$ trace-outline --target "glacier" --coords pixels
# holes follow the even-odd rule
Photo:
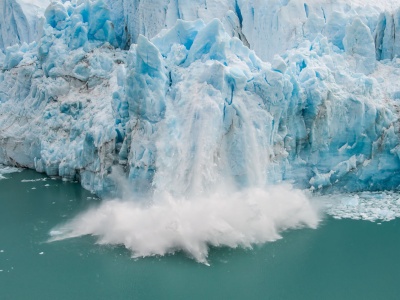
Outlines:
[[[2,50],[17,43],[24,43],[22,42],[30,43],[40,38],[43,31],[43,27],[45,23],[44,12],[50,2],[49,0],[0,0],[0,49]]]
[[[383,59],[391,59],[399,53],[398,32],[398,2],[394,0],[364,1],[358,0],[344,1],[310,0],[306,1],[292,0],[264,0],[260,1],[234,0],[196,0],[190,1],[174,0],[105,0],[104,2],[109,8],[109,16],[115,30],[120,48],[129,49],[131,43],[137,43],[138,35],[143,35],[150,39],[166,28],[172,28],[178,20],[194,21],[201,18],[206,24],[216,17],[222,22],[226,31],[232,36],[240,38],[244,44],[254,50],[262,60],[272,60],[274,55],[299,46],[303,40],[313,40],[318,34],[322,34],[337,47],[344,49],[343,40],[347,25],[351,23],[354,18],[360,18],[364,24],[368,26],[375,39],[378,60]],[[0,50],[18,43],[37,41],[41,37],[44,17],[44,11],[51,1],[45,0],[28,1],[24,0],[1,0],[0,24],[4,24],[0,32]],[[74,0],[70,3],[80,3]]]
[[[329,1],[325,0],[245,1],[164,1],[90,0],[44,3],[33,14],[29,7],[38,3],[15,0],[0,0],[0,27],[0,164],[28,168],[67,180],[79,180],[83,187],[100,195],[118,197],[125,192],[137,198],[151,197],[152,208],[143,203],[108,202],[64,228],[68,237],[90,234],[100,235],[105,243],[123,243],[138,256],[160,254],[183,248],[200,262],[206,262],[207,245],[245,246],[279,238],[278,231],[303,225],[314,227],[318,224],[318,216],[304,194],[293,187],[317,194],[399,191],[400,147],[398,103],[400,96],[400,49],[399,34],[400,6],[394,1]],[[160,237],[172,222],[177,233],[156,249],[152,240],[141,241],[142,231],[124,240],[127,229],[176,213],[182,222],[177,225],[168,217],[160,228],[150,228],[147,234]],[[177,228],[190,228],[190,217],[203,216],[205,228],[190,245]],[[116,225],[119,231],[106,231],[102,226],[105,214],[113,217],[126,211],[126,219],[140,220]],[[244,212],[240,218],[227,208],[226,197]],[[241,226],[254,212],[261,217],[247,227]],[[264,198],[280,198],[281,206],[275,207],[274,201],[262,204]],[[213,210],[210,200],[222,203],[210,217],[207,213]],[[340,206],[331,208],[332,214],[340,214]],[[181,200],[186,197],[197,199],[188,204]],[[276,210],[292,219],[269,213]],[[245,191],[256,200],[246,200]],[[222,220],[215,228],[211,220]],[[3,30],[5,24],[12,26],[12,30]],[[262,226],[266,228],[263,232],[253,231]],[[351,196],[347,207],[354,207]],[[267,227],[263,221],[273,219]]]
[[[242,186],[259,181],[263,183],[290,181],[303,188],[355,191],[366,190],[395,189],[399,186],[398,127],[396,105],[400,90],[396,84],[399,67],[395,40],[377,45],[380,36],[386,37],[386,31],[373,33],[361,16],[348,23],[341,24],[344,31],[341,48],[321,32],[312,40],[304,39],[298,47],[284,51],[269,61],[262,60],[238,38],[228,33],[220,20],[214,19],[207,23],[201,19],[190,21],[179,20],[171,29],[164,29],[150,40],[141,34],[127,51],[119,48],[121,38],[112,23],[112,15],[105,1],[81,1],[81,4],[54,2],[44,12],[47,22],[43,29],[43,37],[37,41],[7,47],[1,58],[2,73],[0,78],[1,142],[0,162],[35,169],[48,175],[80,180],[84,187],[98,193],[113,191],[114,185],[109,175],[113,166],[119,164],[137,189],[148,190],[153,186],[173,187],[172,181],[185,180],[177,194],[193,188],[202,189],[218,182],[221,175]],[[376,15],[376,30],[383,28],[381,22],[386,13]]]

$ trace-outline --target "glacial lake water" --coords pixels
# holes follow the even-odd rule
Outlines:
[[[326,217],[317,230],[309,229],[292,230],[283,234],[283,239],[250,249],[219,248],[211,250],[209,257],[210,267],[197,263],[182,253],[161,257],[132,259],[129,252],[122,247],[116,247],[96,245],[93,236],[47,243],[50,230],[100,201],[77,184],[48,179],[41,181],[45,177],[32,171],[4,175],[8,178],[0,181],[0,299],[153,299],[400,299],[400,223],[398,219],[380,224],[366,221],[338,220]]]

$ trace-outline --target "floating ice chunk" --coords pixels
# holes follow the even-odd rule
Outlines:
[[[371,221],[389,221],[394,219],[400,217],[400,203],[397,202],[398,194],[394,192],[361,192],[363,193],[351,194],[340,194],[328,196],[325,196],[321,198],[327,205],[326,207],[327,213],[336,218],[342,218],[361,219]]]
[[[5,179],[7,179],[8,178],[2,175],[9,174],[19,172],[21,171],[21,169],[13,167],[7,167],[0,164],[0,180]]]
[[[21,180],[22,183],[35,182],[39,182],[43,181],[42,182],[47,180],[47,178],[41,178],[37,179],[25,179]]]
[[[358,206],[359,204],[359,197],[358,195],[354,195],[354,196],[342,199],[341,204],[347,206]]]

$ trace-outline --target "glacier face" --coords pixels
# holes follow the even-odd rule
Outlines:
[[[255,51],[262,60],[272,60],[275,54],[281,54],[285,51],[298,46],[305,40],[312,40],[319,34],[323,34],[331,42],[340,49],[344,49],[343,41],[346,31],[346,27],[352,23],[353,19],[358,18],[370,29],[376,44],[376,54],[378,59],[391,59],[399,54],[399,28],[399,12],[397,0],[362,1],[358,0],[345,1],[311,0],[306,1],[292,0],[265,0],[259,1],[237,0],[199,0],[191,1],[173,0],[104,0],[105,4],[110,8],[109,12],[117,37],[119,46],[124,49],[129,48],[131,43],[136,43],[140,34],[148,38],[152,38],[164,29],[173,27],[178,19],[189,21],[200,19],[207,23],[216,18],[220,19],[229,35],[238,37],[248,46]],[[44,12],[50,1],[46,0],[27,1],[23,0],[0,0],[0,25],[0,50],[17,43],[37,41],[41,36],[44,16]],[[72,0],[72,6],[89,0]],[[62,0],[61,2],[70,3],[69,1]]]
[[[273,58],[270,63],[263,61],[217,19],[188,21],[179,20],[171,29],[162,31],[150,40],[141,34],[128,51],[118,48],[124,36],[112,22],[115,16],[103,0],[74,3],[53,3],[44,12],[47,22],[43,30],[43,37],[37,42],[9,47],[0,56],[0,109],[1,141],[0,162],[33,168],[49,175],[81,180],[83,186],[98,193],[111,191],[116,188],[110,175],[113,166],[120,165],[136,190],[142,192],[156,188],[178,194],[209,189],[225,178],[236,185],[263,184],[289,180],[304,188],[346,190],[350,191],[365,190],[396,189],[399,184],[399,130],[396,101],[399,97],[400,89],[396,84],[400,63],[395,57],[397,40],[388,38],[389,33],[376,9],[361,7],[358,11],[368,11],[365,15],[354,16],[357,12],[344,5],[352,13],[342,14],[342,22],[334,26],[343,36],[340,42],[332,38],[332,31],[326,30]],[[372,24],[377,21],[379,32],[371,32]],[[315,6],[306,7],[308,18]],[[309,23],[310,30],[315,33],[320,30]],[[241,22],[245,22],[243,3],[241,11]],[[210,6],[220,12],[228,8]],[[286,20],[290,26],[297,22]],[[298,2],[288,2],[292,7]],[[156,34],[149,29],[148,35]]]
[[[12,46],[17,43],[22,43],[24,42],[29,43],[40,38],[42,33],[44,22],[45,24],[44,13],[46,7],[50,4],[50,0],[0,0],[0,50],[3,50],[9,46]]]
[[[396,33],[399,29],[396,25],[399,19],[398,5],[395,0],[376,1],[340,0],[335,1],[319,0],[310,0],[306,1],[290,0],[281,1],[273,0],[254,1],[242,0],[197,0],[193,1],[145,0],[140,1],[122,0],[106,0],[113,12],[112,20],[121,39],[121,45],[136,43],[137,37],[141,34],[151,39],[163,29],[173,27],[178,19],[190,21],[201,19],[208,23],[214,18],[220,19],[229,35],[238,37],[248,46],[256,52],[258,56],[264,60],[272,60],[275,54],[280,54],[287,50],[299,46],[303,40],[313,40],[318,34],[322,34],[337,47],[344,49],[343,40],[347,26],[357,17],[361,18],[363,22],[377,38],[377,55],[381,56],[380,52],[384,53],[383,58],[389,58],[399,54],[395,40]]]

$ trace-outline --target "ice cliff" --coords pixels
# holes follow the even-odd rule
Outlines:
[[[173,1],[165,0],[144,0],[140,1],[122,0],[107,0],[113,11],[112,17],[117,31],[122,38],[122,44],[136,43],[139,33],[151,39],[163,29],[173,27],[177,19],[192,21],[200,18],[207,23],[214,18],[220,19],[229,35],[238,37],[255,51],[259,57],[265,60],[271,60],[275,54],[280,54],[285,51],[298,46],[303,40],[313,40],[318,34],[322,34],[337,47],[344,49],[343,40],[347,25],[351,23],[354,18],[361,18],[362,22],[369,27],[371,33],[377,37],[377,51],[393,53],[393,42],[395,38],[396,25],[399,13],[393,11],[399,6],[395,0],[374,1],[344,0],[329,1],[325,0],[310,0],[306,1],[290,0],[271,0],[256,1],[240,0],[196,0],[192,1],[178,0]]]
[[[3,50],[7,47],[15,44],[24,42],[29,43],[41,37],[42,32],[45,19],[43,15],[46,8],[50,3],[50,0],[0,0],[0,50]]]
[[[390,1],[362,3],[355,1],[256,1],[172,1],[80,1],[50,4],[42,13],[46,21],[42,28],[28,26],[30,30],[20,29],[29,24],[40,24],[40,18],[29,19],[21,1],[0,0],[0,4],[12,13],[1,11],[0,64],[0,163],[33,168],[40,172],[69,179],[79,179],[84,187],[98,193],[115,190],[112,168],[118,166],[135,191],[164,190],[174,194],[201,193],[224,182],[240,187],[287,181],[304,188],[345,191],[398,189],[400,182],[398,102],[400,98],[400,52],[398,26],[400,11]],[[10,25],[13,31],[2,29]]]
[[[310,0],[306,1],[292,0],[265,0],[259,1],[237,0],[127,0],[103,0],[109,8],[110,13],[109,17],[113,24],[120,48],[128,49],[131,43],[136,43],[140,34],[148,38],[152,38],[165,28],[172,28],[178,19],[189,21],[200,19],[207,23],[216,18],[220,20],[229,35],[238,37],[248,46],[255,51],[262,60],[271,60],[275,54],[281,54],[285,51],[297,47],[305,40],[312,40],[319,34],[323,35],[338,48],[344,49],[343,40],[347,26],[356,18],[360,18],[369,29],[375,41],[378,59],[391,59],[398,54],[399,48],[398,31],[399,13],[397,0],[387,0],[369,1],[353,0],[349,1],[343,0],[330,1],[326,0]],[[42,24],[45,9],[50,2],[49,0],[32,1],[20,0],[0,0],[0,25],[0,50],[19,42],[31,42],[40,38],[42,34]],[[72,4],[80,3],[85,1],[72,0]]]

